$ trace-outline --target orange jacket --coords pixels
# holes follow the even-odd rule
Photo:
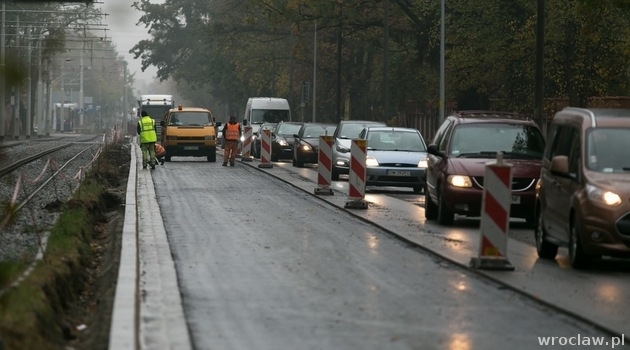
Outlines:
[[[165,155],[165,148],[158,143],[155,143],[155,154],[157,158],[161,157]]]

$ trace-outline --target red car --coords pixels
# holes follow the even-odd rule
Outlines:
[[[474,217],[481,215],[483,189],[486,163],[495,160],[498,152],[502,152],[504,160],[512,165],[511,204],[510,217],[524,218],[531,227],[535,224],[536,185],[539,180],[545,143],[542,133],[534,120],[513,113],[490,111],[461,111],[447,117],[436,133],[434,139],[428,147],[427,174],[425,196],[425,215],[428,220],[437,220],[440,224],[447,225],[453,222],[455,214]]]

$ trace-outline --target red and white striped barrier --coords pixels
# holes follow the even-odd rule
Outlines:
[[[271,156],[271,130],[265,129],[259,133],[261,137],[260,164],[257,166],[260,168],[272,168],[273,164],[270,162]]]
[[[326,195],[332,195],[334,194],[331,188],[330,189],[332,174],[332,158],[333,136],[323,135],[319,137],[318,158],[318,167],[317,186],[314,191],[315,194]]]
[[[512,165],[503,161],[503,156],[502,152],[498,152],[496,161],[488,163],[485,168],[483,197],[480,230],[480,246],[479,255],[475,258],[471,258],[470,266],[474,268],[497,270],[514,270],[514,267],[507,258],[507,238],[509,227],[510,210],[511,200]]]
[[[250,126],[245,126],[243,136],[244,134],[244,139],[242,143],[242,147],[241,154],[242,154],[241,161],[252,161],[251,151],[252,133],[252,127]]]
[[[352,139],[350,151],[351,155],[350,162],[348,188],[348,200],[345,204],[345,208],[367,209],[368,205],[364,199],[365,195],[366,169],[366,151],[367,141],[364,139]]]

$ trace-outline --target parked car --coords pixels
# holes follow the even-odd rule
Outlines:
[[[412,187],[414,192],[419,193],[424,190],[427,164],[426,144],[421,134],[417,129],[401,127],[366,127],[358,137],[367,140],[366,173],[366,186]]]
[[[303,123],[304,122],[279,122],[274,129],[272,134],[271,161],[277,161],[281,159],[292,159],[294,137],[292,136],[298,132]]]
[[[495,160],[498,152],[502,152],[504,160],[512,164],[511,205],[510,216],[516,218],[524,218],[530,226],[535,224],[536,185],[540,176],[542,157],[545,145],[543,136],[538,126],[532,119],[512,113],[491,111],[461,111],[448,116],[440,127],[428,148],[427,187],[425,193],[425,217],[430,220],[437,220],[440,224],[447,225],[453,222],[455,214],[467,216],[477,216],[481,214],[485,169],[486,163]]]
[[[536,246],[540,258],[555,259],[559,246],[568,247],[570,264],[575,268],[587,268],[593,259],[606,256],[630,257],[630,110],[616,109],[596,109],[564,108],[554,116],[549,128],[547,146],[544,153],[536,212],[538,220],[535,231]]]
[[[272,131],[276,127],[277,123],[265,122],[260,125],[258,131],[254,132],[252,136],[252,140],[251,147],[252,156],[256,158],[260,158],[261,154],[261,137],[262,130],[268,130]]]
[[[332,154],[332,163],[331,180],[339,180],[340,174],[348,174],[349,170],[350,152],[351,140],[359,137],[359,135],[364,128],[368,126],[386,126],[386,123],[375,121],[353,120],[341,120],[338,124],[334,134],[334,142]]]
[[[336,124],[322,123],[304,123],[296,134],[294,134],[293,153],[293,166],[302,167],[308,163],[318,163],[318,157],[320,136],[325,135],[329,135],[332,137],[336,128]]]

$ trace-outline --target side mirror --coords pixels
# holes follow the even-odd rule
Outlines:
[[[569,177],[569,172],[568,157],[564,155],[557,155],[559,156],[554,156],[551,161],[550,170],[552,174],[565,177]]]
[[[438,150],[437,145],[433,144],[429,144],[427,148],[427,153],[443,158],[445,157],[445,153]]]
[[[297,139],[301,139],[300,138],[298,134],[293,134],[293,137]]]

